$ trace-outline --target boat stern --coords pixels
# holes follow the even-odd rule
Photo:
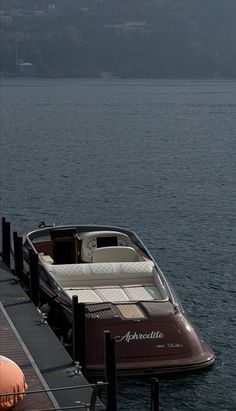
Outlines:
[[[150,316],[145,315],[141,318],[128,318],[121,320],[121,315],[111,318],[91,318],[87,319],[87,352],[89,353],[88,364],[88,371],[96,373],[104,369],[104,331],[109,330],[116,343],[117,371],[121,374],[140,374],[151,373],[155,374],[182,371],[186,371],[206,367],[210,365],[214,362],[214,354],[210,347],[202,340],[195,329],[186,317],[180,312],[174,312],[170,314]],[[127,306],[123,305],[122,310],[128,310]]]

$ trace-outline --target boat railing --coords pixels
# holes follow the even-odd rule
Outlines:
[[[48,393],[52,394],[56,392],[73,390],[78,389],[92,389],[90,400],[89,402],[81,401],[76,401],[76,406],[68,406],[62,407],[57,405],[57,401],[53,401],[55,407],[49,409],[44,408],[43,410],[39,409],[35,409],[32,411],[50,411],[54,409],[60,410],[85,409],[89,411],[94,411],[99,408],[101,409],[105,409],[101,401],[98,401],[102,389],[108,386],[108,382],[99,381],[93,384],[87,384],[71,386],[63,387],[49,388],[34,390],[29,390],[21,392],[12,392],[0,393],[0,397],[5,397],[5,396],[9,397],[20,396],[20,395],[25,396],[40,394],[48,394]],[[27,411],[31,411],[28,408],[27,406]]]
[[[158,273],[160,277],[162,282],[164,283],[169,295],[171,303],[175,306],[179,305],[178,304],[176,299],[169,286],[167,280],[166,282],[165,277],[162,271],[158,265],[155,259],[148,249],[146,247],[140,238],[139,238],[133,233],[136,237],[136,241],[138,241],[138,244],[141,248],[149,257],[154,263],[156,270]]]

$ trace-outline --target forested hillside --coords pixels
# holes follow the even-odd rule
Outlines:
[[[0,15],[1,27],[0,36],[1,56],[0,71],[4,73],[16,73],[18,61],[30,62],[34,64],[39,75],[48,76],[94,76],[111,75],[121,77],[195,77],[208,78],[216,77],[229,78],[236,77],[236,0],[46,0],[0,0]]]

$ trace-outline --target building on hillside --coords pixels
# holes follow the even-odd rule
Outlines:
[[[30,76],[35,74],[35,67],[32,63],[26,62],[19,62],[18,65],[18,74],[24,76]]]
[[[49,3],[48,5],[48,9],[51,10],[55,10],[56,8],[56,7],[55,3]]]
[[[13,21],[12,17],[8,15],[5,15],[3,11],[0,11],[0,22],[4,25],[8,25],[12,23]]]

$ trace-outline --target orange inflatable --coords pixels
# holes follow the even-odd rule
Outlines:
[[[0,355],[0,394],[5,394],[0,396],[0,410],[6,410],[15,406],[19,401],[23,399],[25,390],[27,389],[27,385],[25,381],[25,377],[22,371],[17,364],[8,358]],[[18,395],[12,395],[12,393],[16,393]]]

